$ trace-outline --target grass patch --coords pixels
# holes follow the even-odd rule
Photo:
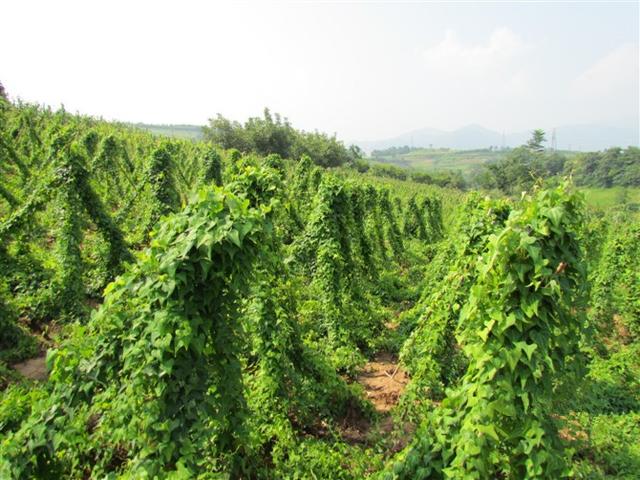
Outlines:
[[[640,188],[634,187],[613,187],[611,188],[583,188],[581,189],[585,196],[587,204],[592,207],[600,209],[605,209],[621,205],[636,205],[640,209]]]

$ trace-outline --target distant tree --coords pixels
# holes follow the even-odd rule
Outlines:
[[[7,97],[6,91],[1,81],[0,82],[0,98],[5,99],[3,100],[8,100],[8,95]]]
[[[386,149],[380,150],[373,150],[371,154],[372,157],[378,159],[382,159],[386,157],[396,158],[397,157],[409,153],[413,151],[420,150],[420,148],[407,146],[406,145],[401,147],[390,147]]]
[[[293,147],[296,142],[296,133],[286,118],[282,119],[278,113],[272,115],[269,109],[265,108],[263,112],[263,117],[252,117],[244,124],[244,130],[249,141],[249,145],[252,150],[262,155],[277,154],[284,158],[289,158],[292,154]]]
[[[370,166],[369,162],[363,159],[356,159],[351,163],[351,167],[361,173],[364,173],[370,170]]]
[[[616,186],[631,187],[640,186],[640,150],[636,147],[629,147],[624,150],[618,147],[614,147],[601,152],[582,153],[574,156],[563,166],[564,174],[571,174],[578,185],[584,185],[607,188]]]
[[[218,113],[216,119],[210,119],[209,124],[203,128],[205,138],[225,149],[236,149],[240,151],[247,151],[251,150],[251,145],[247,138],[245,130],[239,122],[231,121],[225,118]]]
[[[414,182],[419,183],[427,184],[431,184],[435,183],[433,176],[427,173],[421,172],[412,172],[411,174],[411,178]]]
[[[349,146],[349,152],[352,158],[352,162],[363,158],[364,157],[364,153],[362,149],[358,146],[353,144]]]
[[[372,174],[376,176],[383,177],[394,178],[400,180],[406,180],[408,176],[407,171],[394,165],[375,164],[372,165],[370,170]]]
[[[545,132],[541,129],[537,129],[532,132],[532,138],[527,142],[526,147],[530,150],[537,152],[542,152],[544,149],[543,142],[546,142]]]
[[[326,167],[335,167],[355,161],[362,157],[362,151],[357,147],[348,148],[334,136],[316,132],[307,132],[294,129],[287,119],[277,113],[273,114],[265,107],[262,117],[251,117],[244,124],[234,121],[230,121],[219,114],[208,121],[210,125],[203,127],[204,139],[225,149],[234,149],[244,153],[253,152],[263,156],[276,154],[283,158],[299,159],[303,155],[308,155],[316,164]]]

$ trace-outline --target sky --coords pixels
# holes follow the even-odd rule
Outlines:
[[[527,130],[543,125],[595,124],[640,129],[640,73],[639,56],[640,10],[637,2],[509,2],[505,3],[345,2],[281,2],[239,3],[182,1],[52,1],[10,0],[2,3],[0,35],[0,79],[11,98],[63,107],[69,111],[131,122],[204,124],[217,113],[239,122],[261,114],[264,106],[285,116],[298,128],[336,133],[340,138],[352,141],[382,139],[425,127],[452,130],[472,123],[506,133]]]

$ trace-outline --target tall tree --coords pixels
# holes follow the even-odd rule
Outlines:
[[[545,132],[541,129],[537,129],[532,132],[532,136],[525,146],[532,151],[540,152],[544,150],[542,143],[546,141]]]

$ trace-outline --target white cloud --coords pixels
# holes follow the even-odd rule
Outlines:
[[[596,61],[568,84],[569,90],[567,96],[573,106],[572,111],[587,122],[602,123],[611,122],[612,124],[621,123],[638,128],[638,120],[640,116],[640,68],[638,44],[629,43],[618,46]]]
[[[151,0],[101,2],[22,0],[3,5],[4,21],[0,33],[0,71],[0,78],[11,97],[58,106],[62,102],[68,110],[124,120],[164,123],[203,123],[218,112],[237,121],[260,113],[265,105],[287,116],[300,128],[337,132],[343,139],[383,138],[424,126],[451,129],[474,122],[498,130],[525,130],[540,125],[582,123],[638,124],[638,60],[628,47],[598,63],[598,52],[625,42],[637,43],[637,5],[612,9],[577,7],[560,14],[555,6],[512,9],[503,5],[456,8],[426,4],[328,4],[321,2],[298,4],[281,3],[264,5],[258,3]],[[576,79],[585,62],[595,65]],[[448,25],[452,31],[438,31],[436,25]],[[583,12],[576,27],[572,27],[578,12]]]
[[[571,91],[573,96],[586,98],[597,96],[608,96],[620,98],[623,93],[638,97],[639,81],[639,53],[638,46],[633,44],[623,44],[598,60],[574,80]]]
[[[486,36],[475,42],[463,41],[454,30],[447,30],[443,39],[422,51],[421,55],[425,82],[424,107],[425,111],[448,111],[451,117],[466,119],[458,122],[453,122],[445,128],[455,128],[470,123],[479,123],[492,128],[502,128],[502,124],[511,123],[513,106],[517,103],[521,109],[527,108],[532,103],[539,89],[535,81],[536,73],[532,60],[532,55],[537,53],[533,47],[506,26],[487,31]],[[492,117],[492,122],[488,122],[486,117]]]
[[[475,44],[466,44],[460,41],[455,31],[447,29],[444,39],[436,45],[425,50],[423,54],[429,68],[440,73],[488,74],[498,69],[502,70],[506,66],[510,65],[513,61],[525,53],[529,48],[518,35],[508,28],[502,27],[493,31],[485,43]]]

